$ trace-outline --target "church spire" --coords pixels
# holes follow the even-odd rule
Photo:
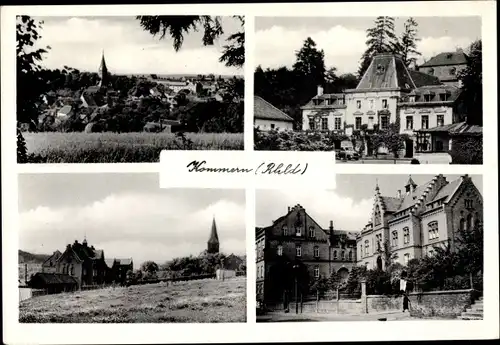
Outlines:
[[[405,187],[407,193],[412,192],[417,186],[417,185],[413,180],[411,177],[411,175],[409,175],[409,178]]]
[[[100,66],[98,72],[98,74],[100,78],[99,86],[106,86],[108,82],[108,71],[105,60],[104,53],[104,49],[102,52],[102,56]]]
[[[219,241],[215,219],[214,215],[213,218],[210,236],[207,245],[207,249],[208,253],[218,253],[219,251]]]

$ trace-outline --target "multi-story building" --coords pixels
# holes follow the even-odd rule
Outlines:
[[[458,51],[454,52],[443,52],[433,57],[418,67],[418,70],[424,73],[437,77],[444,84],[452,86],[459,87],[460,83],[458,77],[459,73],[467,67],[468,57],[463,51]]]
[[[471,230],[482,223],[483,217],[482,196],[472,181],[470,177],[466,175],[450,182],[442,175],[437,175],[431,180],[419,186],[410,177],[406,185],[404,195],[400,190],[396,196],[384,196],[376,185],[371,219],[358,236],[357,241],[357,263],[366,266],[371,269],[377,268],[384,269],[385,265],[383,252],[388,248],[394,257],[395,261],[404,265],[414,258],[420,258],[426,255],[432,255],[436,246],[451,246],[451,249],[456,248],[456,236],[458,230]],[[389,246],[384,245],[388,241]]]
[[[411,70],[406,67],[399,55],[393,54],[380,54],[374,56],[368,68],[355,89],[348,89],[338,94],[323,94],[323,89],[318,86],[318,93],[302,109],[303,118],[302,129],[320,131],[337,131],[348,135],[365,130],[381,130],[388,129],[391,123],[399,123],[399,133],[408,134],[410,139],[405,143],[407,147],[407,156],[412,157],[415,150],[424,150],[417,143],[415,131],[436,126],[452,124],[462,120],[457,114],[455,105],[461,91],[457,86],[450,84],[443,84],[438,77],[419,71]]]
[[[313,281],[322,277],[328,278],[333,273],[337,273],[341,280],[347,281],[348,272],[356,262],[356,233],[334,229],[332,221],[328,229],[322,228],[306,211],[301,205],[288,208],[288,212],[274,221],[272,225],[262,228],[256,228],[256,260],[257,276],[256,280],[257,298],[265,302],[281,300],[284,291],[293,289],[293,281],[296,277],[305,289]]]

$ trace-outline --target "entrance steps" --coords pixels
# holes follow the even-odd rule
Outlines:
[[[474,304],[472,304],[470,308],[467,308],[467,310],[461,314],[460,319],[465,320],[482,320],[484,311],[483,306],[483,297],[480,297],[479,299],[474,302]]]

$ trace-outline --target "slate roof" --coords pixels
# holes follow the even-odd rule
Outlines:
[[[413,70],[409,70],[411,76],[416,87],[419,87],[427,85],[441,85],[441,81],[437,77],[421,72]]]
[[[398,198],[385,196],[381,196],[381,200],[384,206],[385,206],[385,210],[389,212],[396,212],[399,208],[401,206],[402,200]]]
[[[293,122],[293,119],[282,111],[275,107],[271,104],[260,97],[254,95],[254,118],[260,119],[271,120],[277,120],[284,121]]]
[[[420,132],[439,133],[445,132],[451,135],[482,135],[482,126],[474,125],[469,125],[465,122],[460,122],[458,123],[450,124],[441,126],[433,127],[432,128],[419,130]]]
[[[467,60],[468,58],[466,54],[462,52],[443,52],[433,57],[428,61],[421,65],[420,67],[428,67],[441,66],[452,65],[467,64]]]
[[[439,200],[446,197],[450,196],[461,183],[463,179],[461,177],[457,179],[448,183],[448,184],[441,188],[434,198],[430,202]]]
[[[402,98],[402,102],[400,104],[410,105],[416,103],[444,102],[455,102],[458,98],[460,96],[461,90],[460,88],[450,85],[439,84],[441,85],[428,85],[419,87],[413,90],[407,95]],[[409,102],[409,96],[415,96],[415,102]],[[445,101],[441,99],[443,94],[447,94],[448,96]]]
[[[355,90],[374,89],[386,89],[403,88],[408,89],[416,87],[407,69],[399,56],[392,54],[380,54],[374,56],[368,68],[358,84]]]
[[[44,265],[49,261],[53,259],[57,261],[62,254],[59,250],[56,250],[53,254],[44,261],[42,265]]]
[[[330,94],[316,95],[305,105],[300,109],[313,108],[333,108],[335,109],[346,108],[345,102],[343,102],[340,105],[337,100],[341,99],[344,100],[346,95],[342,93],[332,93]],[[331,101],[330,104],[326,104],[325,100]]]
[[[209,243],[219,243],[218,235],[217,233],[217,229],[215,221],[215,218],[213,218],[211,230],[210,236],[208,242]]]
[[[37,272],[32,278],[29,282],[38,280],[47,285],[66,284],[78,284],[77,280],[71,276],[66,274],[54,273],[49,273]]]

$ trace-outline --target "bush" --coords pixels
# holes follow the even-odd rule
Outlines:
[[[482,136],[453,136],[452,148],[449,152],[452,159],[451,164],[483,164],[483,140]]]
[[[410,164],[420,164],[419,160],[415,158],[412,159]]]
[[[309,131],[301,132],[283,131],[279,132],[275,130],[267,131],[262,131],[257,128],[254,128],[254,149],[257,150],[282,151],[333,151],[338,145],[339,147],[341,141],[347,139],[346,135],[341,135],[333,133],[326,133]]]

